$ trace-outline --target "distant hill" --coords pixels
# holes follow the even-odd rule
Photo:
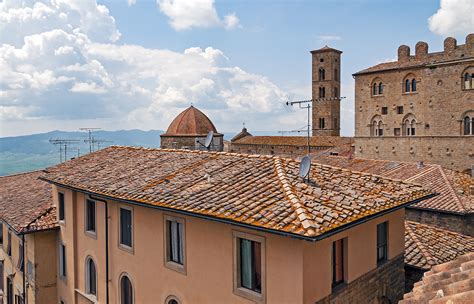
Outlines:
[[[88,133],[84,132],[51,131],[51,132],[21,136],[0,138],[0,176],[41,169],[54,165],[60,162],[59,146],[50,143],[49,139],[66,139],[77,140],[80,142],[75,143],[67,148],[67,159],[89,153],[89,144],[83,141],[88,139]],[[102,131],[97,131],[93,132],[94,139],[105,140],[109,141],[101,144],[99,148],[103,148],[112,145],[138,146],[147,147],[160,147],[160,135],[165,131],[157,130],[144,131],[135,129],[136,130]],[[278,135],[278,132],[252,131],[251,133],[255,135]],[[224,133],[224,138],[229,141],[237,132],[232,133]],[[94,150],[98,149],[96,144]]]

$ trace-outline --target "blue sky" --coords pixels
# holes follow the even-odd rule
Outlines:
[[[342,134],[353,135],[353,84],[352,73],[383,61],[395,60],[398,46],[405,43],[413,48],[416,42],[422,40],[429,43],[430,51],[439,51],[446,36],[454,36],[462,44],[467,33],[474,31],[474,4],[469,0],[446,0],[378,1],[372,0],[256,1],[201,0],[197,1],[173,0],[71,0],[17,1],[7,0],[0,4],[0,54],[2,73],[0,91],[1,136],[35,133],[56,129],[75,130],[83,126],[97,126],[107,129],[165,129],[173,117],[192,102],[210,116],[220,131],[238,131],[244,121],[250,130],[271,131],[294,129],[305,125],[305,113],[283,107],[284,101],[290,96],[297,98],[310,98],[311,68],[310,50],[327,45],[342,50],[342,94],[347,96],[342,107]]]

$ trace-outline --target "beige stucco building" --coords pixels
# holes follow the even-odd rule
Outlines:
[[[57,293],[56,287],[57,243],[57,226],[55,209],[52,203],[51,186],[47,183],[38,179],[41,173],[38,171],[0,177],[1,190],[0,195],[0,291],[4,304],[43,303],[56,303]]]
[[[276,157],[196,151],[111,147],[48,169],[42,178],[53,184],[53,199],[57,205],[60,217],[58,300],[64,303],[256,303],[310,303],[354,299],[365,301],[388,299],[395,301],[403,295],[404,205],[431,197],[431,192],[417,186],[321,165],[313,166],[308,178],[319,186],[298,179],[298,161]],[[339,180],[340,189],[333,188],[335,178]],[[358,196],[365,204],[355,203]]]
[[[444,51],[428,53],[428,43],[418,42],[415,48],[415,54],[411,54],[408,46],[403,45],[398,48],[398,61],[382,63],[355,73],[355,155],[364,158],[406,161],[421,161],[441,164],[445,167],[461,171],[470,169],[474,160],[474,34],[468,34],[464,44],[458,45],[454,38],[446,38],[444,42]]]

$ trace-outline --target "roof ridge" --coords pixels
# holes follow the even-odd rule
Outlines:
[[[415,225],[419,223],[411,221],[406,221],[409,225],[406,226],[408,227],[407,231],[415,242],[416,245],[420,250],[423,256],[426,260],[427,264],[430,264],[430,266],[436,265],[436,262],[432,262],[435,260],[433,257],[425,247],[418,237],[416,233],[414,232],[410,226],[410,224],[411,224]]]
[[[449,191],[457,200],[458,206],[463,207],[461,208],[465,211],[466,211],[470,210],[465,206],[460,198],[456,192],[453,188],[453,185],[452,185],[450,180],[449,179],[446,175],[444,171],[442,166],[438,165],[438,169],[445,180],[447,185],[448,185]]]
[[[314,222],[304,206],[301,202],[297,195],[293,193],[293,191],[287,176],[283,169],[282,159],[276,157],[272,160],[274,160],[274,164],[277,176],[282,186],[285,197],[290,201],[292,208],[296,214],[303,227],[306,231],[305,234],[313,235],[315,231],[312,229],[318,229],[319,225]]]
[[[41,172],[45,169],[36,169],[38,170],[34,170],[19,172],[7,175],[1,175],[0,178],[11,177],[17,176],[19,175],[30,174],[38,172]]]
[[[53,205],[43,212],[38,215],[38,216],[25,226],[21,228],[19,232],[21,233],[22,232],[27,231],[30,226],[37,221],[42,217],[46,215],[52,211],[54,208],[55,210],[55,206]]]

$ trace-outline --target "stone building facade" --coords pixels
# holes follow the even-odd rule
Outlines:
[[[455,39],[450,37],[445,39],[443,52],[428,53],[428,44],[424,42],[417,42],[414,55],[410,54],[410,47],[403,45],[398,48],[398,61],[382,63],[353,74],[355,81],[355,155],[364,158],[412,161],[421,161],[437,163],[450,168],[462,171],[470,169],[474,158],[474,34],[468,34],[464,45],[458,45]]]
[[[223,134],[218,133],[212,121],[202,112],[193,106],[190,106],[176,117],[169,126],[165,134],[160,135],[161,141],[160,148],[174,149],[205,150],[204,143],[209,132],[213,131],[213,139],[208,149],[212,151],[223,151],[224,145]]]
[[[340,136],[340,79],[341,51],[326,46],[320,49],[311,51],[312,57],[312,132],[313,136]]]

